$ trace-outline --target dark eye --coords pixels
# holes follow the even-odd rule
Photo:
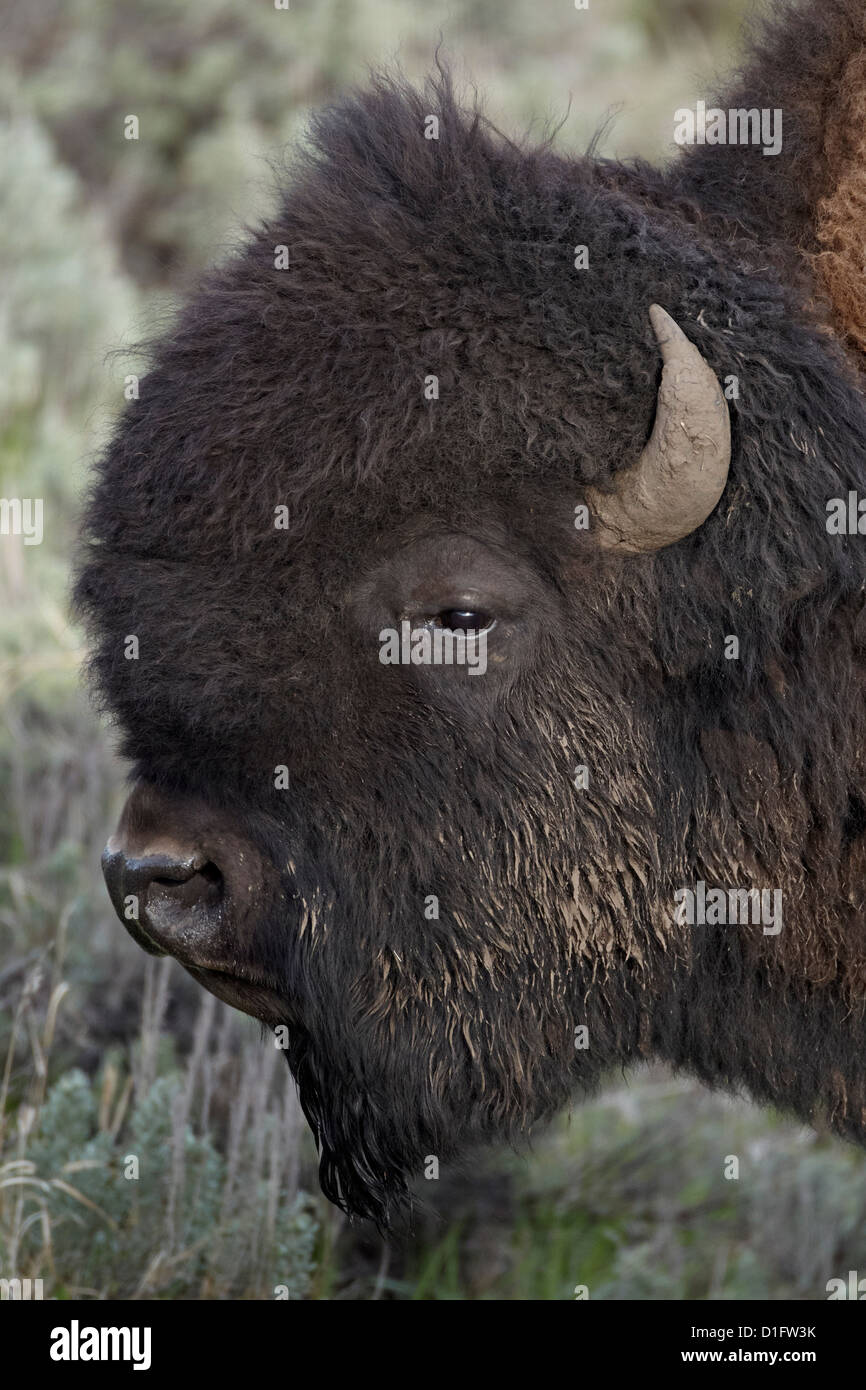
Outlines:
[[[482,631],[491,627],[494,621],[492,615],[482,610],[460,609],[441,610],[432,620],[434,625],[454,631]]]

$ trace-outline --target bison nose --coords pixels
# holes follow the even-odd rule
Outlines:
[[[162,846],[151,851],[130,852],[114,838],[107,845],[102,857],[102,868],[111,901],[122,923],[141,946],[153,954],[177,954],[192,921],[208,917],[219,907],[223,892],[223,879],[220,870],[200,854],[172,846]]]

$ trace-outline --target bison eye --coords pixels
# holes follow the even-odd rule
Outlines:
[[[432,620],[434,625],[454,631],[481,631],[486,630],[493,626],[493,616],[482,610],[460,609],[450,609],[439,612]]]

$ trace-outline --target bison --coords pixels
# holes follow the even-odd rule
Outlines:
[[[443,1161],[480,1141],[520,1138],[616,1066],[653,1058],[866,1141],[866,741],[864,283],[866,44],[862,0],[803,0],[776,8],[754,41],[750,58],[665,167],[564,154],[501,135],[440,67],[422,90],[386,73],[314,117],[277,212],[199,286],[162,342],[95,471],[74,595],[92,637],[92,682],[118,728],[135,783],[103,865],[121,921],[144,950],[173,956],[207,989],[277,1030],[320,1150],[323,1192],[350,1212],[392,1221],[431,1154]],[[760,138],[768,112],[778,150]]]

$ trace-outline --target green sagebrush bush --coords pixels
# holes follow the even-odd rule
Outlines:
[[[22,1104],[17,1111],[18,1155],[0,1166],[0,1272],[44,1279],[47,1297],[268,1298],[304,1298],[314,1270],[318,1224],[313,1201],[297,1188],[292,1171],[298,1131],[294,1095],[272,1083],[274,1069],[266,1051],[248,1039],[242,1047],[244,1082],[258,1075],[247,1103],[230,1112],[227,1126],[208,1118],[205,1094],[214,1092],[215,1058],[200,1051],[183,1072],[176,1067],[140,1089],[112,1057],[95,1080],[77,1068],[65,1072],[48,1090],[38,1107]]]

